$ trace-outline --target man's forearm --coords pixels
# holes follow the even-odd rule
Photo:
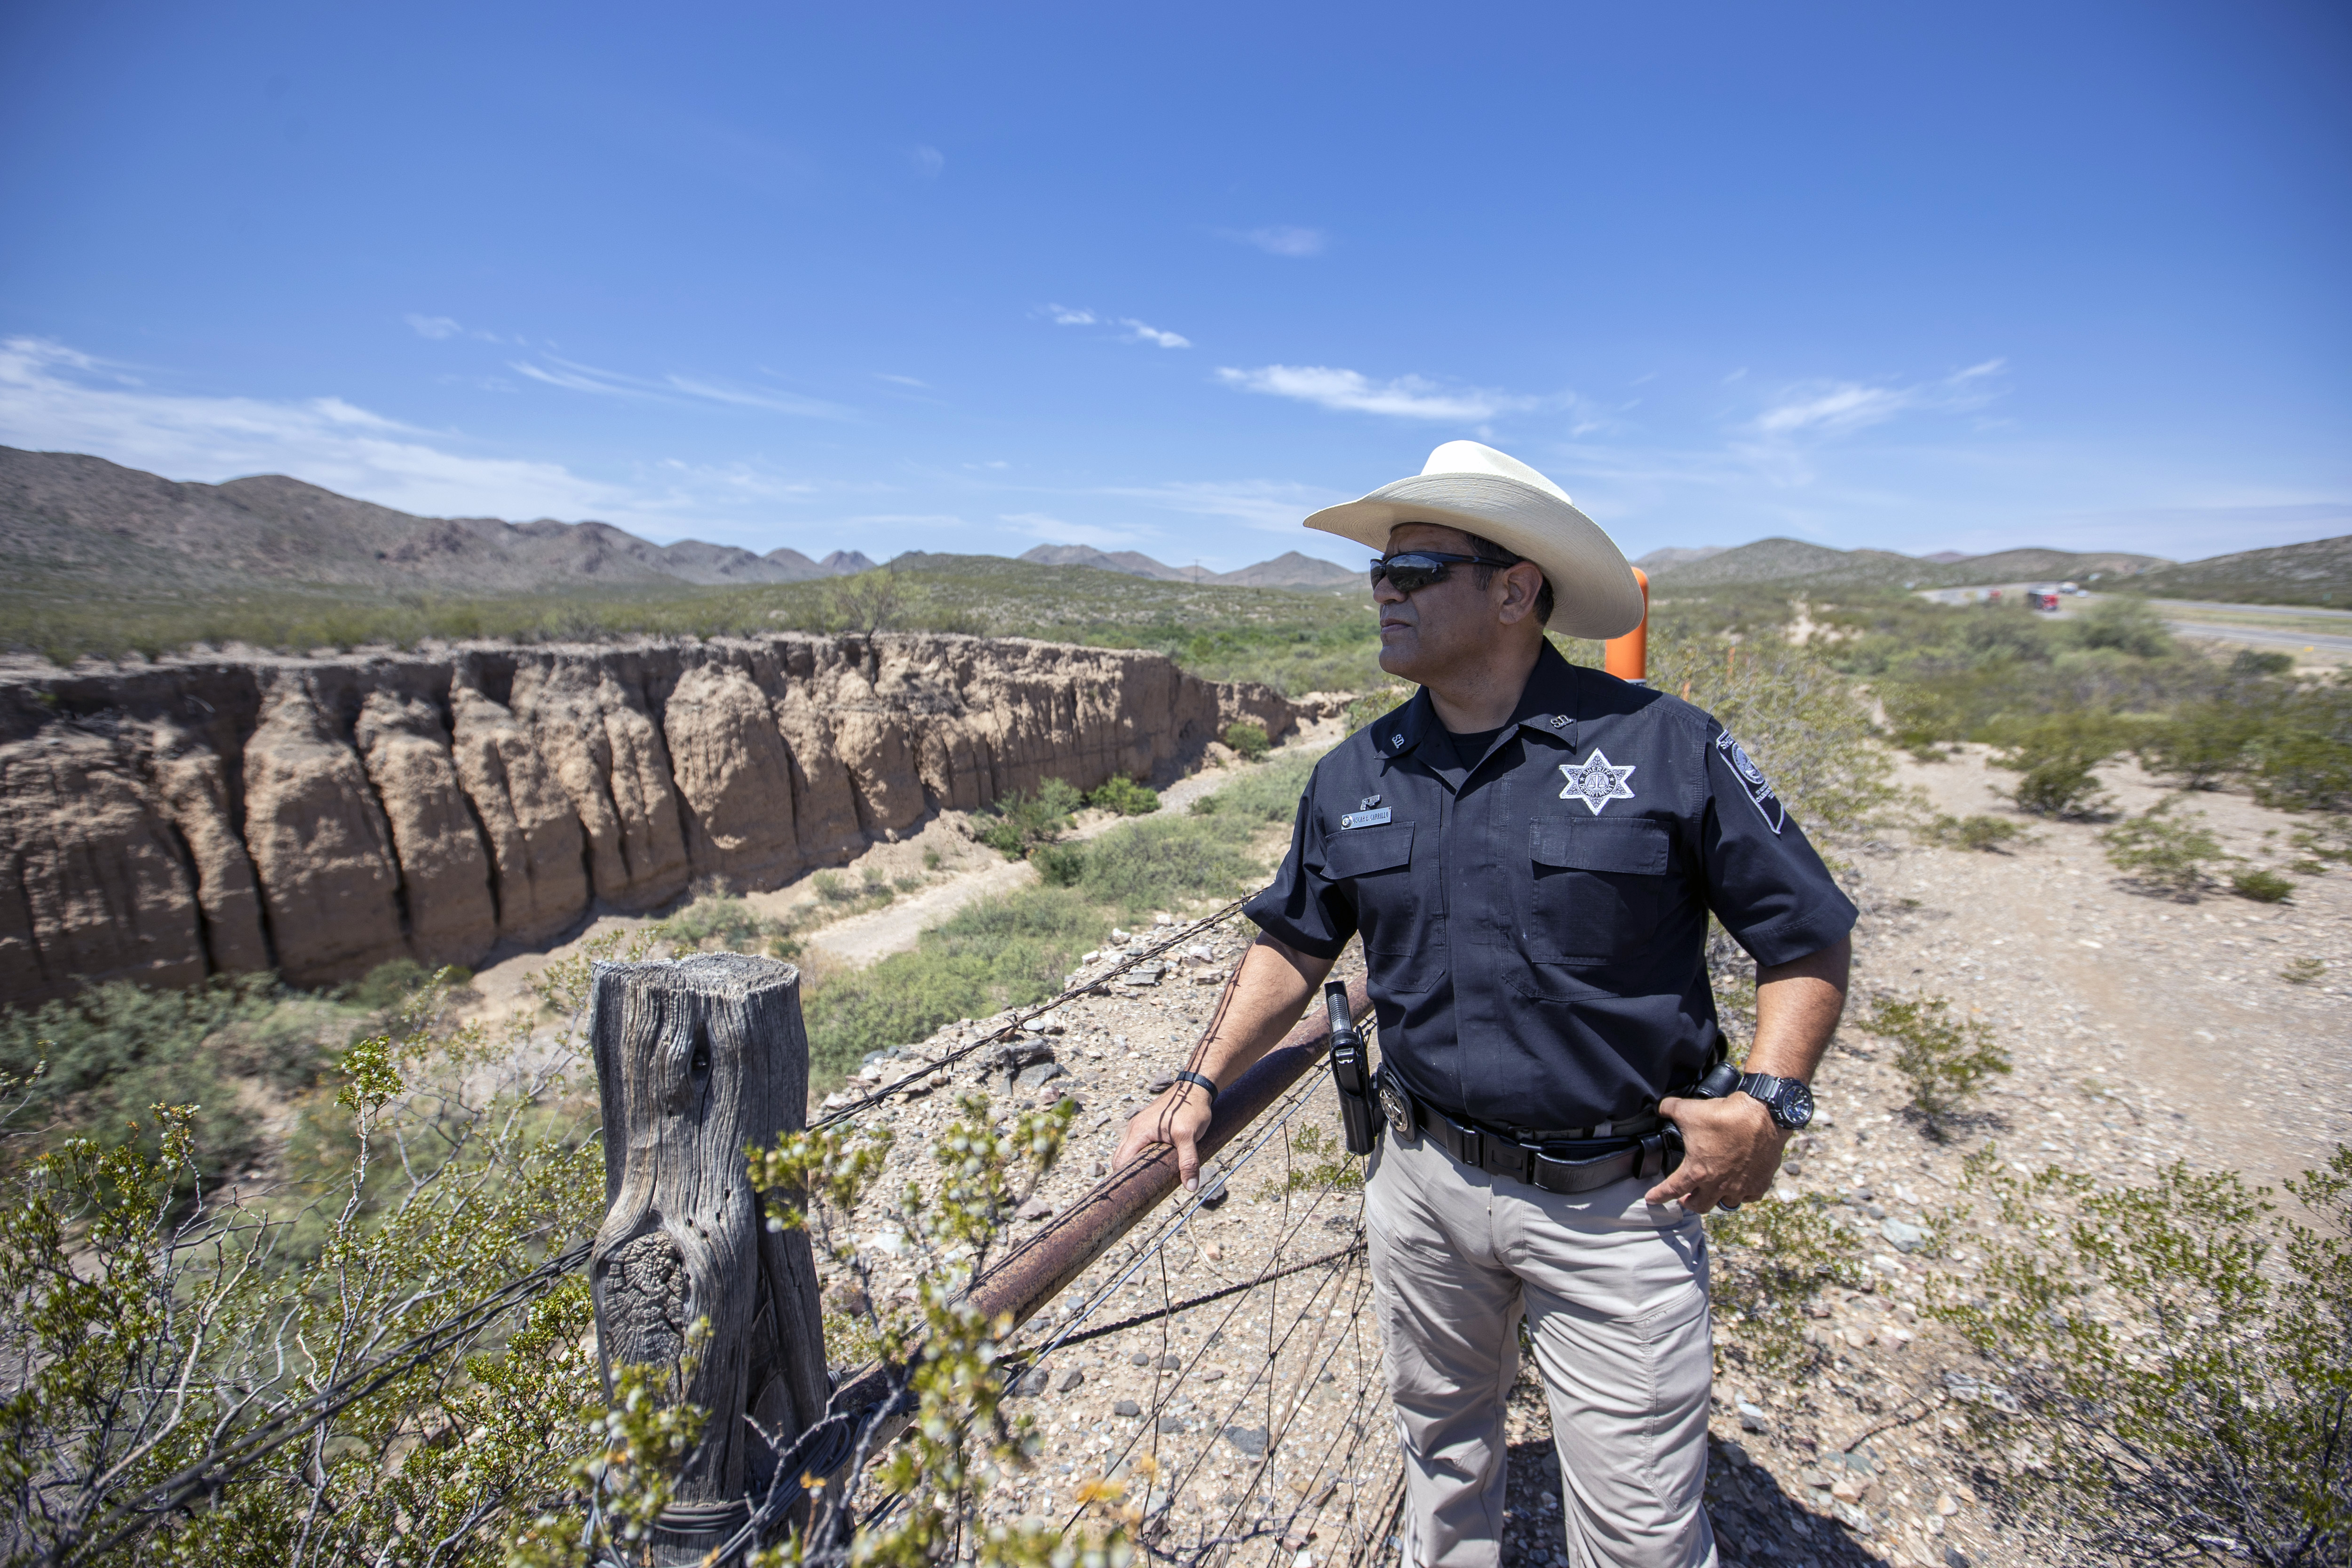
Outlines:
[[[1843,939],[1832,947],[1789,963],[1758,970],[1756,1038],[1745,1066],[1748,1071],[1811,1081],[1842,1015],[1847,989],[1852,951],[1850,939]]]
[[[1191,1067],[1225,1088],[1245,1072],[1276,1044],[1305,1011],[1334,962],[1305,954],[1271,937],[1262,934],[1248,950],[1218,1003],[1217,1010],[1194,1053]]]

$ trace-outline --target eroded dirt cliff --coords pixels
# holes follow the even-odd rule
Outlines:
[[[969,810],[1055,777],[1089,789],[1116,774],[1166,779],[1237,719],[1286,733],[1300,714],[1270,688],[1198,681],[1159,655],[1031,642],[926,635],[780,636],[608,646],[467,647],[332,659],[193,658],[128,668],[0,678],[0,999],[22,1005],[114,979],[181,985],[212,973],[277,969],[300,985],[341,982],[392,958],[474,964],[497,946],[545,941],[597,907],[639,910],[667,901],[704,877],[758,889],[850,856],[944,809]]]

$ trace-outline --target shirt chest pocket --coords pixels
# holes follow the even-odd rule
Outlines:
[[[1421,929],[1427,910],[1412,866],[1414,824],[1406,822],[1333,832],[1324,839],[1323,857],[1328,878],[1347,889],[1368,955],[1409,955],[1418,951],[1424,933]]]
[[[1531,827],[1531,900],[1522,935],[1528,958],[1540,962],[1606,963],[1639,957],[1648,950],[1658,930],[1668,891],[1672,838],[1665,824],[1646,818],[1596,818],[1587,821],[1555,816],[1535,818]]]

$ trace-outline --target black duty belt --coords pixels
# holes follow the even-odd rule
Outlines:
[[[1639,1136],[1622,1134],[1602,1138],[1529,1143],[1499,1130],[1459,1119],[1412,1093],[1391,1072],[1380,1073],[1380,1096],[1394,1131],[1402,1135],[1426,1134],[1462,1163],[1559,1194],[1590,1191],[1632,1176],[1658,1180],[1679,1164],[1682,1149],[1679,1130],[1652,1115],[1642,1119],[1650,1127]]]

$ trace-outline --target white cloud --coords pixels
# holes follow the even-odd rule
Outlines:
[[[1089,309],[1067,307],[1050,303],[1039,312],[1058,326],[1114,326],[1126,329],[1121,338],[1128,342],[1149,342],[1166,349],[1180,349],[1192,346],[1190,341],[1179,333],[1156,328],[1133,318],[1110,318],[1098,316]]]
[[[1899,386],[1847,382],[1800,384],[1783,390],[1779,399],[1754,420],[1754,430],[1768,437],[1841,435],[1885,422],[1909,410],[1969,411],[1987,405],[1999,394],[1985,383],[2002,369],[2005,362],[1996,358],[1964,369],[1935,382]]]
[[[411,312],[404,320],[418,335],[434,340],[444,340],[459,335],[464,330],[458,321],[445,316],[430,316]]]
[[[544,363],[524,361],[509,362],[518,374],[548,384],[591,395],[657,401],[688,398],[799,416],[835,419],[854,417],[855,411],[840,405],[766,388],[748,388],[672,374],[658,379],[643,378],[578,363],[551,354],[542,356]]]
[[[1184,349],[1192,346],[1188,339],[1176,332],[1160,330],[1131,318],[1121,319],[1120,324],[1129,329],[1129,342],[1149,342],[1165,349]]]
[[[1306,515],[1349,497],[1294,482],[1243,480],[1200,482],[1173,481],[1155,486],[1109,489],[1102,492],[1190,514],[1230,518],[1257,529],[1272,531],[1296,531]]]
[[[1273,226],[1244,231],[1220,231],[1220,237],[1254,247],[1272,255],[1293,258],[1303,258],[1318,255],[1328,245],[1328,237],[1323,231],[1310,227],[1289,226]]]
[[[1286,397],[1338,410],[1474,425],[1504,413],[1538,406],[1542,400],[1475,388],[1452,388],[1413,374],[1377,383],[1353,370],[1317,366],[1276,365],[1250,369],[1220,368],[1215,374],[1222,383],[1249,392]]]
[[[0,342],[0,442],[30,448],[89,453],[173,478],[216,482],[243,475],[278,472],[401,510],[429,515],[655,517],[684,503],[684,497],[646,494],[582,478],[557,464],[451,451],[448,436],[409,426],[334,397],[287,401],[153,391],[122,368],[45,340],[18,337]]]
[[[910,165],[919,176],[929,179],[936,179],[943,170],[945,160],[943,153],[934,147],[919,144],[911,149],[908,155]]]
[[[929,390],[929,384],[919,379],[910,376],[887,373],[872,373],[876,379],[912,388]]]
[[[1019,532],[1047,543],[1088,545],[1098,549],[1124,547],[1134,544],[1143,536],[1132,531],[1082,523],[1073,523],[1043,512],[1000,514],[999,521],[1013,526]]]

